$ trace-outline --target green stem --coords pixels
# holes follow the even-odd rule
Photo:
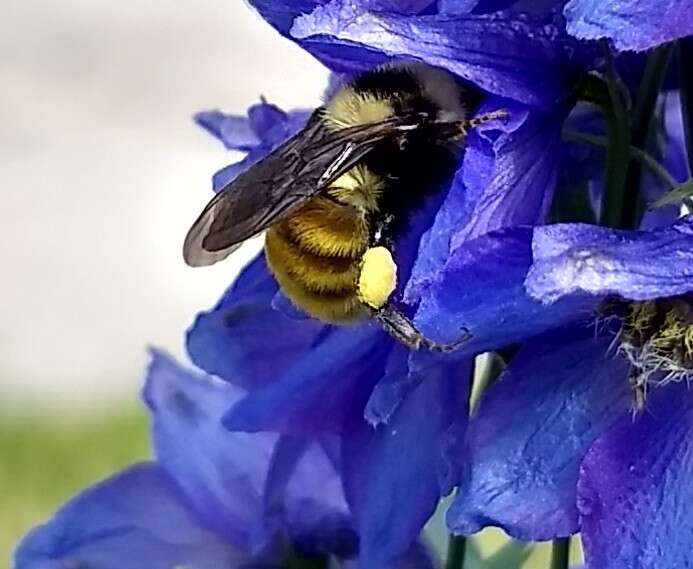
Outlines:
[[[686,150],[688,161],[689,174],[693,174],[693,37],[687,37],[678,41],[679,49],[679,79],[681,106],[682,111]]]
[[[606,82],[600,76],[589,73],[583,75],[578,82],[576,89],[576,95],[578,99],[596,105],[605,111],[610,111],[611,107],[611,103],[610,94]]]
[[[552,540],[552,548],[550,569],[567,569],[569,565],[570,544],[571,538],[570,537],[566,537]]]
[[[664,183],[670,190],[676,188],[681,184],[667,171],[665,167],[658,162],[648,153],[630,144],[629,149],[630,158],[636,160],[646,167]],[[564,131],[562,136],[565,141],[592,145],[607,148],[609,143],[606,137],[574,131]]]
[[[631,132],[631,146],[641,149],[645,149],[656,106],[658,95],[662,87],[667,67],[676,44],[670,43],[658,47],[649,55],[636,96],[632,115]],[[623,208],[619,225],[625,228],[634,228],[638,226],[644,209],[644,204],[639,190],[642,172],[641,165],[636,163],[629,166],[626,181],[626,193],[624,197]]]
[[[612,105],[612,111],[607,116],[607,128],[608,140],[604,178],[604,184],[599,224],[616,228],[621,226],[627,174],[629,159],[630,136],[629,119],[624,104],[612,54],[608,46],[605,42],[606,72],[606,78]]]
[[[447,556],[445,564],[445,569],[463,569],[465,557],[467,540],[465,536],[457,536],[451,534],[449,538]]]
[[[633,111],[632,132],[633,144],[639,147],[643,146],[647,139],[647,135],[653,118],[658,95],[662,87],[668,64],[676,44],[670,43],[657,47],[648,57],[642,79],[637,92]]]

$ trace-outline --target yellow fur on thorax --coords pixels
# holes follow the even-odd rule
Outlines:
[[[338,91],[325,106],[324,117],[327,125],[335,129],[344,128],[382,121],[394,115],[394,110],[390,101],[373,93],[365,92],[357,92],[351,87],[347,86]]]
[[[352,168],[330,183],[327,192],[338,201],[352,206],[358,210],[365,212],[375,212],[378,208],[378,200],[382,193],[384,185],[383,180],[364,165],[360,164]]]

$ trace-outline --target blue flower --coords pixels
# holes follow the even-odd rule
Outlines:
[[[536,540],[582,532],[588,566],[609,568],[638,566],[646,558],[651,566],[684,566],[692,561],[685,534],[693,528],[693,519],[679,508],[687,501],[685,478],[693,437],[685,417],[690,396],[681,382],[651,390],[645,410],[634,417],[630,408],[629,361],[613,353],[614,336],[607,326],[595,328],[577,320],[573,324],[526,341],[497,382],[487,393],[469,426],[464,454],[460,456],[462,476],[459,496],[447,516],[452,530],[470,534],[487,525],[499,525],[516,538]],[[672,226],[647,232],[624,232],[583,225],[550,226],[534,229],[535,262],[526,280],[530,293],[540,298],[558,301],[579,291],[641,300],[673,295],[689,295],[693,288],[691,249],[693,245],[693,216],[686,216]],[[675,527],[681,540],[681,548],[671,538]],[[663,550],[659,544],[665,541],[671,545]]]
[[[382,566],[401,555],[417,537],[441,496],[449,492],[458,476],[448,458],[449,450],[462,438],[466,424],[470,359],[483,343],[495,346],[506,341],[493,322],[499,296],[489,296],[476,306],[480,321],[474,343],[454,358],[409,352],[371,323],[339,329],[302,317],[290,308],[267,269],[261,257],[251,264],[213,310],[200,314],[188,334],[188,350],[194,362],[203,369],[249,390],[248,396],[231,407],[223,422],[228,429],[247,432],[274,431],[292,435],[332,433],[340,437],[347,499],[354,514],[361,541],[362,567]],[[472,137],[467,158],[472,166],[460,170],[456,184],[440,193],[445,200],[420,246],[397,249],[408,290],[400,291],[409,302],[416,303],[447,254],[448,244],[440,237],[462,225],[470,235],[482,235],[510,224],[540,222],[547,212],[555,180],[560,122],[546,113],[509,100],[497,98],[487,101],[487,107],[502,105],[517,111],[507,125],[490,125]],[[230,124],[235,128],[206,127],[232,148],[247,144],[247,129],[239,130],[242,120],[213,113],[216,125]],[[554,326],[553,318],[536,324],[523,318],[519,337]],[[246,160],[255,160],[273,146],[259,137]],[[274,113],[279,131],[285,129],[289,115]],[[476,257],[470,270],[478,274],[486,259]],[[519,187],[517,197],[507,194],[509,187]],[[406,278],[406,266],[412,266],[411,279]],[[464,210],[458,211],[456,203],[465,200]],[[540,311],[542,303],[526,299]],[[523,254],[529,262],[529,241]],[[523,290],[519,280],[512,293]],[[477,194],[466,193],[465,182]],[[408,250],[412,262],[401,258]],[[557,312],[569,312],[562,305]]]
[[[672,261],[640,286],[635,278],[643,266],[641,253],[648,245],[675,258],[685,252],[685,221],[673,226],[671,209],[648,231],[627,234],[573,223],[543,228],[555,197],[560,194],[559,171],[572,150],[560,140],[565,122],[579,123],[578,109],[573,110],[577,80],[582,73],[599,65],[593,47],[570,36],[583,34],[576,26],[575,11],[592,9],[581,2],[451,2],[368,0],[360,1],[254,0],[250,3],[279,33],[296,42],[338,74],[355,73],[391,59],[419,60],[447,69],[487,91],[481,110],[506,108],[511,120],[484,125],[469,135],[464,157],[450,188],[440,188],[440,199],[405,252],[403,285],[396,294],[411,307],[415,322],[429,337],[442,342],[455,341],[463,327],[472,331],[474,337],[451,356],[406,351],[371,323],[338,329],[306,318],[291,307],[268,272],[262,257],[253,262],[213,309],[199,315],[188,335],[188,349],[196,365],[250,391],[223,416],[224,426],[233,431],[274,431],[289,436],[331,435],[339,438],[345,490],[361,541],[361,567],[381,567],[399,556],[413,542],[440,497],[459,484],[460,493],[448,518],[452,529],[468,533],[495,522],[517,537],[539,539],[574,533],[580,525],[576,505],[577,474],[583,454],[617,416],[628,412],[628,362],[606,356],[613,337],[603,332],[596,338],[586,327],[607,295],[620,294],[624,299],[655,298],[678,293],[662,284],[676,274],[684,280],[678,290],[688,290],[687,273]],[[268,132],[292,133],[300,124],[264,102],[252,111],[268,118],[263,131],[251,125],[254,120],[214,113],[199,115],[202,124],[229,147],[249,152],[245,161],[215,176],[215,187],[269,152],[277,143]],[[521,343],[520,351],[468,427],[467,396],[471,358],[478,352]],[[621,265],[622,287],[599,286],[576,261],[587,247],[592,265],[605,258],[598,275],[610,280],[608,261]],[[535,369],[556,370],[557,396],[547,394],[537,381],[522,385]],[[598,161],[591,152],[574,171],[592,185]],[[510,421],[536,411],[536,421],[519,430]],[[613,38],[619,48],[628,48],[606,23],[601,37]],[[636,49],[658,40],[655,33],[637,38]],[[652,13],[651,25],[660,29],[663,18]],[[670,34],[670,40],[686,32],[687,23]],[[631,290],[639,286],[650,291],[638,297]],[[557,373],[565,360],[570,375]],[[554,409],[565,409],[565,417],[553,417]]]
[[[462,326],[442,318],[429,327],[427,319],[434,311],[446,267],[470,277],[466,302],[474,308],[469,325],[475,339],[453,357],[408,352],[371,323],[338,329],[298,315],[279,291],[262,258],[253,262],[211,311],[200,314],[188,334],[188,350],[194,362],[204,370],[249,390],[248,396],[231,406],[223,421],[228,430],[249,432],[274,431],[289,435],[336,435],[341,441],[344,485],[360,538],[361,567],[382,567],[402,555],[416,538],[441,497],[450,491],[460,476],[450,458],[465,435],[471,358],[478,352],[548,330],[586,305],[583,300],[558,303],[548,309],[525,294],[522,282],[531,260],[531,231],[517,226],[544,222],[556,185],[561,127],[577,73],[592,54],[564,33],[554,15],[543,12],[530,18],[511,12],[494,16],[463,14],[417,14],[423,6],[415,1],[394,11],[393,4],[364,3],[254,2],[256,9],[283,34],[291,37],[338,73],[358,71],[391,58],[417,59],[446,68],[490,91],[481,111],[506,107],[512,117],[506,124],[490,123],[469,136],[467,152],[451,188],[442,188],[430,211],[422,211],[406,246],[398,247],[402,299],[412,306],[421,303],[415,319],[434,336],[456,338]],[[248,119],[214,112],[198,114],[198,121],[228,147],[248,152],[246,159],[216,174],[215,189],[277,146],[276,133],[290,134],[300,123],[264,101],[250,110]],[[513,326],[498,326],[498,316],[516,311],[517,317]],[[452,247],[460,253],[456,266],[446,265]],[[255,116],[263,116],[263,129],[257,128]],[[524,304],[519,310],[513,307],[520,295]],[[512,270],[517,279],[507,280],[506,270]],[[458,287],[446,289],[453,296]]]
[[[223,419],[227,428],[238,431],[275,431],[294,436],[329,433],[339,438],[343,478],[347,497],[360,538],[360,557],[364,567],[386,566],[408,549],[437,505],[444,484],[448,490],[454,479],[442,454],[446,436],[459,436],[466,422],[466,399],[467,363],[434,363],[423,382],[409,375],[409,352],[372,324],[340,329],[309,320],[296,320],[271,306],[278,289],[260,257],[246,269],[237,282],[212,311],[200,315],[188,335],[188,348],[194,361],[225,379],[248,386],[250,393],[231,407]],[[369,396],[374,417],[386,414],[388,421],[373,429],[363,418]],[[398,387],[410,395],[394,412],[391,397],[399,404]]]
[[[559,224],[533,228],[530,232],[531,260],[522,278],[528,296],[548,307],[578,299],[602,303],[614,298],[633,301],[624,312],[602,306],[602,323],[593,312],[573,313],[574,322],[562,321],[563,326],[525,341],[495,385],[488,390],[470,423],[457,469],[462,473],[459,494],[448,513],[448,523],[455,532],[471,534],[488,525],[502,526],[511,536],[528,540],[541,540],[581,532],[588,567],[610,568],[645,566],[680,567],[693,563],[688,545],[693,519],[681,506],[688,501],[685,475],[691,455],[687,382],[693,374],[693,333],[690,316],[693,287],[693,215],[677,218],[673,207],[655,220],[646,215],[640,231],[623,231],[583,224]],[[681,180],[686,173],[680,112],[666,113],[668,142],[664,157],[670,171]],[[643,412],[632,415],[629,379],[650,389]],[[678,111],[678,97],[665,95],[665,108]],[[440,311],[448,314],[457,307],[449,301]],[[645,318],[661,318],[659,325]]]
[[[202,569],[265,567],[284,568],[289,555],[302,556],[331,555],[347,561],[357,555],[358,539],[344,496],[332,441],[264,434],[251,435],[227,432],[219,421],[228,404],[240,398],[243,392],[229,383],[190,373],[162,353],[153,352],[143,395],[152,416],[153,443],[157,460],[136,464],[80,493],[60,509],[51,520],[28,533],[15,552],[16,569],[86,567],[96,569],[192,567]],[[422,546],[414,543],[397,567],[429,566],[430,562]]]

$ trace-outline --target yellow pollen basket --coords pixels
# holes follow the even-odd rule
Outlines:
[[[363,256],[358,285],[358,296],[361,301],[372,308],[381,308],[387,301],[396,287],[397,281],[397,267],[389,250],[381,246],[368,249]]]

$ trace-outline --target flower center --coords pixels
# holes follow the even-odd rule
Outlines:
[[[615,313],[621,317],[621,327],[617,339],[618,353],[628,359],[631,364],[630,381],[633,388],[633,404],[636,411],[642,408],[649,388],[663,385],[672,381],[693,380],[693,295],[689,295],[638,302],[615,301]]]

